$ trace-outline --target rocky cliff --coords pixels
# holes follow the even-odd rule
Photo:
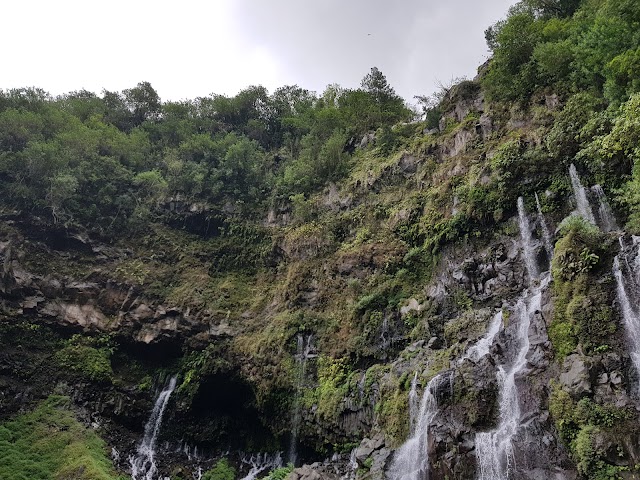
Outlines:
[[[576,208],[567,165],[535,155],[561,104],[549,96],[534,114],[517,111],[508,113],[486,103],[479,87],[465,85],[451,90],[439,129],[424,131],[422,123],[404,125],[406,141],[397,152],[381,157],[374,135],[367,135],[355,152],[358,164],[346,180],[329,186],[300,205],[277,204],[239,238],[260,248],[260,264],[241,269],[221,266],[232,247],[224,233],[210,231],[207,207],[186,205],[178,198],[158,206],[160,221],[140,236],[109,244],[78,229],[62,227],[24,212],[4,212],[0,231],[1,295],[0,413],[4,419],[29,408],[55,392],[69,395],[78,418],[97,430],[113,449],[116,466],[125,474],[159,390],[170,375],[179,376],[159,434],[157,460],[160,471],[177,479],[210,467],[223,455],[248,472],[250,454],[283,452],[298,463],[290,478],[498,478],[636,478],[639,461],[637,379],[613,266],[622,232],[569,215]],[[398,461],[400,448],[413,438],[419,439],[424,463],[412,465]],[[420,423],[419,399],[432,395],[429,423]],[[632,253],[622,253],[629,276],[638,274]],[[439,374],[448,378],[430,391],[428,385]],[[525,198],[519,218],[516,206],[518,196]],[[597,195],[589,189],[589,200],[598,209]],[[512,432],[505,430],[508,419],[515,422]],[[512,374],[512,393],[504,385]]]

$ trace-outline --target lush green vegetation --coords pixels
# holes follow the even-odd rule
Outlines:
[[[560,228],[561,237],[556,244],[553,266],[554,317],[549,329],[549,335],[559,360],[578,349],[588,354],[601,353],[609,350],[613,335],[616,331],[616,324],[612,307],[611,291],[595,280],[604,273],[608,275],[608,269],[602,267],[604,263],[601,257],[605,255],[610,244],[603,233],[596,227],[577,216],[570,216]]]
[[[619,103],[625,101],[631,94],[639,91],[640,85],[637,76],[637,67],[639,59],[640,33],[636,27],[640,17],[640,6],[632,0],[608,0],[604,1],[576,0],[523,0],[511,8],[507,19],[488,29],[486,33],[487,41],[494,54],[489,70],[482,83],[493,99],[528,101],[537,90],[546,88],[564,95],[583,90],[600,91],[610,102]]]
[[[74,92],[54,98],[37,89],[0,91],[0,212],[57,231],[86,233],[118,248],[100,261],[81,256],[56,256],[29,225],[26,267],[40,275],[56,273],[74,280],[100,278],[136,288],[141,295],[188,311],[233,333],[214,344],[186,341],[177,363],[182,381],[176,392],[185,409],[208,377],[234,372],[253,389],[256,406],[264,416],[285,418],[296,400],[322,425],[337,426],[347,396],[355,396],[363,370],[365,398],[377,387],[376,420],[393,444],[407,437],[409,375],[394,373],[386,362],[412,340],[434,338],[446,346],[428,351],[422,381],[448,367],[465,340],[480,336],[485,323],[476,315],[482,293],[479,284],[449,287],[443,304],[432,304],[426,291],[442,259],[450,260],[452,247],[487,248],[494,240],[518,234],[512,218],[518,196],[524,197],[528,212],[534,212],[537,193],[543,210],[556,224],[570,212],[568,166],[574,162],[587,185],[602,184],[629,232],[640,234],[640,5],[635,0],[523,0],[511,9],[507,18],[486,31],[493,58],[477,80],[463,82],[421,99],[425,119],[418,121],[375,67],[355,90],[331,85],[320,95],[292,85],[271,92],[254,85],[231,97],[216,95],[183,102],[163,102],[148,82],[122,92]],[[554,315],[548,331],[559,365],[571,352],[594,356],[621,349],[611,276],[612,239],[576,216],[561,224],[553,262]],[[0,463],[16,471],[14,478],[66,478],[88,457],[87,478],[109,478],[109,465],[93,454],[100,450],[70,419],[54,398],[33,413],[0,426]],[[556,387],[549,405],[559,431],[584,477],[613,478],[622,470],[607,462],[599,441],[626,424],[628,414],[591,399],[575,399]],[[80,335],[56,342],[51,358],[68,379],[105,385],[113,381],[117,347],[106,335],[91,339]],[[297,334],[312,334],[319,356],[308,369],[311,380],[301,387],[294,385],[301,368],[295,361]],[[470,424],[486,422],[487,408],[467,378],[452,400],[464,406]],[[204,479],[229,480],[236,474],[225,458],[204,475]],[[38,425],[47,413],[53,419],[51,440],[39,441],[41,424],[28,431],[20,424]],[[76,447],[60,450],[58,436],[74,446],[72,435],[87,441],[88,456]],[[6,235],[18,237],[19,224],[13,223]],[[274,471],[270,478],[283,478],[290,468]],[[401,315],[409,300],[420,307]],[[273,425],[276,436],[286,430],[286,425]],[[480,107],[475,102],[482,94],[487,101]]]
[[[202,480],[235,480],[236,476],[236,471],[226,458],[222,458],[212,468],[203,474]]]
[[[97,434],[81,425],[69,410],[69,399],[65,397],[53,396],[41,404],[32,412],[20,415],[0,425],[0,478],[8,480],[108,480],[125,479],[117,476],[107,455],[105,443],[99,438]]]
[[[84,90],[53,98],[38,89],[19,89],[0,92],[0,175],[5,206],[36,212],[55,222],[84,225],[104,235],[143,228],[153,217],[157,203],[178,196],[187,202],[207,202],[219,208],[229,201],[239,210],[250,212],[276,199],[298,194],[306,195],[326,182],[343,177],[350,162],[346,139],[407,119],[412,115],[378,69],[374,68],[363,80],[361,89],[351,90],[332,85],[320,96],[296,86],[283,87],[270,94],[263,87],[249,87],[232,98],[218,95],[183,102],[162,102],[150,84],[145,82],[121,93],[104,91],[101,97]]]
[[[108,382],[112,380],[113,372],[110,360],[114,347],[108,337],[84,337],[80,335],[75,335],[68,340],[63,348],[56,352],[55,358],[59,365],[62,369],[86,379],[103,382]]]
[[[632,423],[627,421],[633,417],[630,411],[610,404],[601,405],[588,398],[583,398],[576,402],[569,394],[557,385],[553,385],[549,407],[562,441],[568,446],[575,461],[579,472],[585,478],[597,480],[614,480],[620,478],[620,473],[630,471],[627,467],[611,464],[610,459],[612,452],[621,456],[625,447],[619,441],[621,434],[633,429]]]

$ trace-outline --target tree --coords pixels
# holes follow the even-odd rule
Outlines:
[[[392,87],[388,83],[386,78],[380,70],[376,67],[372,67],[370,73],[363,78],[361,82],[361,87],[372,96],[375,102],[380,105],[385,104],[397,98],[399,98]]]
[[[145,121],[158,119],[161,112],[161,101],[159,96],[149,82],[139,82],[137,86],[131,89],[127,89],[123,91],[126,107],[131,111],[133,126],[139,126]]]
[[[373,102],[373,115],[371,119],[371,124],[368,128],[377,128],[385,124],[389,125],[397,122],[411,118],[411,111],[405,106],[404,101],[401,97],[397,95],[381,71],[376,67],[372,67],[370,73],[363,78],[361,84],[362,89],[369,95]]]

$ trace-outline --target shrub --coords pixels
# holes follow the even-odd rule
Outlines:
[[[235,468],[232,467],[229,462],[226,458],[222,458],[215,464],[213,468],[204,473],[201,480],[235,480],[236,474]]]
[[[108,382],[112,380],[113,372],[110,359],[112,352],[110,347],[104,346],[97,348],[93,346],[91,338],[84,338],[78,335],[74,335],[67,343],[65,347],[55,353],[55,359],[61,367],[85,379],[95,381]]]

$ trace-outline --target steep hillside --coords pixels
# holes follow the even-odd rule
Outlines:
[[[494,56],[475,78],[423,99],[424,115],[417,121],[375,67],[355,91],[332,86],[319,96],[294,86],[271,93],[254,86],[231,98],[219,96],[163,104],[148,82],[121,93],[76,92],[55,99],[35,89],[0,92],[0,465],[18,478],[35,478],[29,469],[42,468],[41,478],[115,478],[116,473],[139,478],[214,479],[266,476],[273,478],[507,479],[640,478],[640,264],[639,142],[640,138],[640,7],[633,1],[524,0],[486,34]],[[41,450],[53,458],[33,467]]]

